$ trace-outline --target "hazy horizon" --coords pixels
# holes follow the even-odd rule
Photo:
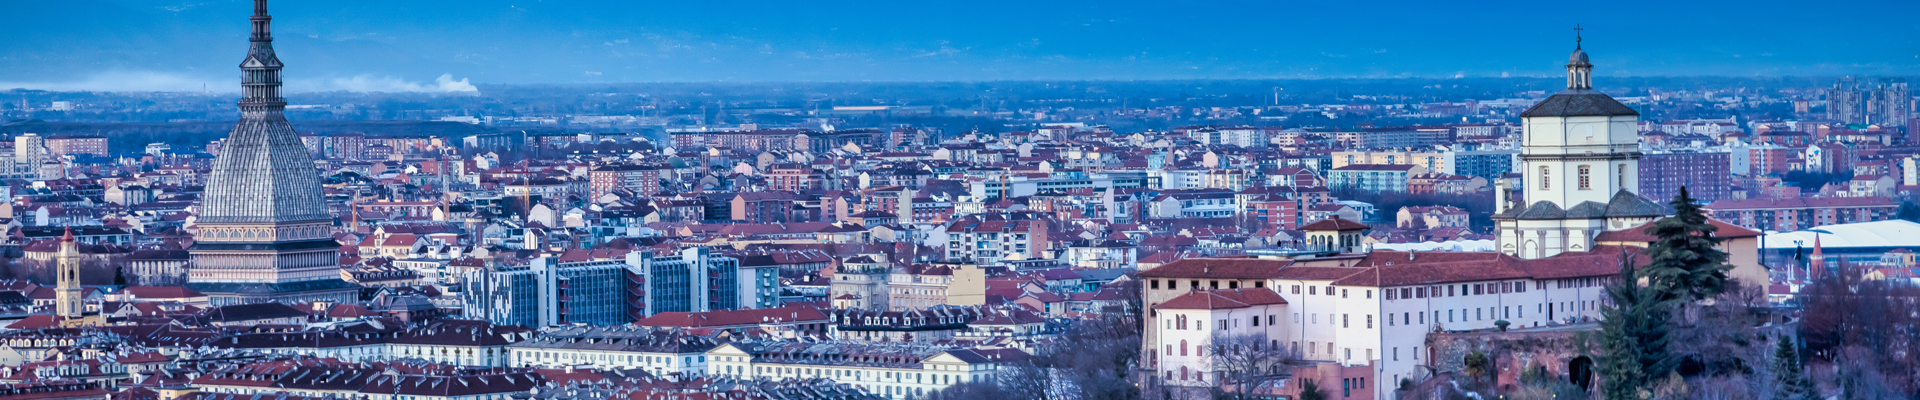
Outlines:
[[[482,85],[555,85],[645,83],[850,83],[1236,80],[1557,76],[1574,45],[1573,24],[1582,24],[1598,77],[1807,77],[1920,74],[1920,43],[1882,38],[1920,37],[1920,23],[1909,19],[1831,29],[1866,10],[1876,15],[1915,15],[1920,2],[1845,1],[1816,4],[1762,1],[1732,7],[1712,4],[1666,4],[1648,1],[1599,5],[1507,2],[1466,7],[1419,2],[1333,3],[970,3],[966,5],[875,3],[802,4],[763,2],[739,4],[470,1],[326,2],[280,0],[272,3],[276,43],[291,92],[464,92]],[[15,88],[64,91],[234,91],[246,40],[250,0],[216,0],[197,3],[114,0],[99,2],[29,2],[16,5],[17,23],[0,26],[0,33],[15,40],[0,42],[0,90]]]

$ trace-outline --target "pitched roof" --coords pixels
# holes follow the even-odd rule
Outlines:
[[[1208,310],[1221,309],[1244,308],[1259,305],[1288,304],[1286,300],[1277,293],[1267,288],[1242,288],[1240,289],[1208,290],[1195,291],[1174,298],[1156,305],[1155,309],[1201,309]]]
[[[1660,220],[1656,221],[1625,229],[1602,232],[1596,237],[1595,242],[1624,242],[1651,243],[1659,239],[1645,232]],[[1714,232],[1713,237],[1726,238],[1756,237],[1761,236],[1760,232],[1714,219],[1708,219],[1708,223],[1718,229]]]
[[[1551,96],[1520,114],[1522,118],[1541,117],[1600,116],[1639,116],[1636,111],[1605,94],[1594,90],[1566,90]]]
[[[1293,263],[1289,260],[1274,260],[1243,258],[1188,258],[1169,263],[1141,272],[1140,276],[1144,278],[1163,277],[1194,277],[1201,276],[1228,279],[1262,279],[1279,277],[1282,270]]]
[[[1335,217],[1314,222],[1299,228],[1299,230],[1306,231],[1333,231],[1356,230],[1362,230],[1371,229],[1367,224]]]

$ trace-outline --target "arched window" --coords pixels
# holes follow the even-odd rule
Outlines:
[[[1188,344],[1186,340],[1181,340],[1180,345],[1180,356],[1188,356]],[[1184,376],[1184,371],[1183,374]]]

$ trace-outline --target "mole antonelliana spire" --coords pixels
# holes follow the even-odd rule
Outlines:
[[[195,223],[197,227],[189,272],[190,287],[207,294],[214,305],[271,301],[275,302],[353,301],[358,290],[340,278],[337,243],[331,238],[332,220],[323,197],[320,178],[309,152],[284,116],[285,101],[280,92],[282,64],[272,48],[271,21],[266,0],[255,0],[250,49],[241,64],[243,97],[238,103],[241,115],[214,162]]]

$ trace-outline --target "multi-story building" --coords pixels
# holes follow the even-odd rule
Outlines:
[[[468,271],[462,280],[462,302],[466,315],[501,325],[515,325],[538,327],[574,324],[615,325],[633,321],[629,308],[627,265],[618,261],[561,262],[552,256],[532,259],[527,265],[492,265],[487,268]]]
[[[1148,201],[1147,210],[1152,218],[1218,218],[1231,216],[1241,211],[1238,197],[1233,191],[1221,189],[1195,189],[1193,190],[1166,190]]]
[[[1691,197],[1703,202],[1711,202],[1730,197],[1732,172],[1728,152],[1665,151],[1643,154],[1639,163],[1639,195],[1655,202],[1665,202],[1675,197],[1681,188],[1685,188]]]
[[[596,199],[609,193],[616,189],[624,189],[639,195],[648,195],[659,193],[662,188],[660,184],[663,178],[663,167],[654,165],[610,165],[593,169],[589,174],[590,182],[590,196]]]
[[[744,266],[735,258],[710,254],[707,248],[688,248],[676,253],[658,254],[648,251],[639,251],[626,254],[626,290],[630,316],[634,321],[663,312],[701,312],[719,310],[759,309],[779,307],[779,264]]]
[[[767,171],[763,174],[768,190],[779,191],[803,191],[820,188],[825,180],[824,174],[816,173],[809,165],[794,163],[782,163],[769,166]]]
[[[210,342],[208,346],[215,349],[237,349],[257,351],[262,353],[337,359],[347,362],[376,362],[399,358],[415,359],[461,366],[486,367],[505,367],[510,365],[508,346],[534,337],[533,330],[522,326],[493,325],[483,321],[444,319],[408,327],[388,326],[362,321],[347,321],[322,329],[294,331],[254,331],[235,333]]]
[[[1151,310],[1141,349],[1142,368],[1152,372],[1145,384],[1177,390],[1216,387],[1220,383],[1207,357],[1190,348],[1226,334],[1277,348],[1295,349],[1306,360],[1370,367],[1372,383],[1359,390],[1373,398],[1389,398],[1400,379],[1422,376],[1436,361],[1424,340],[1429,332],[1492,329],[1502,325],[1526,328],[1600,319],[1605,287],[1616,279],[1623,254],[1645,259],[1631,248],[1608,248],[1603,251],[1568,253],[1527,261],[1496,252],[1404,252],[1375,250],[1357,259],[1341,258],[1318,261],[1214,258],[1188,258],[1141,272],[1144,304]]]
[[[1444,153],[1445,157],[1444,165],[1451,170],[1445,171],[1435,171],[1449,174],[1494,179],[1511,172],[1519,155],[1519,151],[1509,150],[1474,150],[1470,151],[1448,151]]]
[[[1245,208],[1244,212],[1261,222],[1262,226],[1272,229],[1292,230],[1301,223],[1301,200],[1290,198],[1277,194],[1265,194],[1249,198],[1242,202]]]
[[[1752,177],[1766,176],[1772,174],[1784,174],[1791,171],[1803,169],[1806,163],[1803,152],[1799,149],[1774,145],[1761,145],[1757,146],[1750,146],[1744,149],[1747,153],[1748,168],[1741,170],[1733,170],[1734,173]],[[1744,151],[1739,148],[1733,151]]]
[[[1469,213],[1456,207],[1448,206],[1414,206],[1401,208],[1396,214],[1396,225],[1405,228],[1415,227],[1428,228],[1457,227],[1468,227],[1469,221]]]
[[[926,264],[911,264],[904,267],[891,268],[888,278],[889,299],[887,303],[891,311],[916,311],[949,304],[947,300],[949,288],[953,281],[953,270],[946,266]]]
[[[1879,125],[1886,128],[1902,128],[1912,117],[1913,101],[1905,78],[1883,78],[1871,83],[1849,76],[1840,78],[1828,92],[1828,118],[1842,123]]]
[[[364,153],[364,149],[367,144],[365,134],[336,134],[326,136],[323,141],[325,158],[349,160],[359,159]]]
[[[1336,168],[1328,172],[1328,188],[1333,189],[1345,189],[1369,192],[1407,192],[1409,178],[1414,175],[1426,174],[1426,168],[1414,165],[1395,165],[1355,164]]]
[[[979,216],[968,216],[951,222],[946,229],[944,260],[958,262],[976,262],[982,264],[992,264],[1004,260],[1021,260],[1050,258],[1048,221],[1029,219],[1025,220],[985,219]]]
[[[707,352],[709,376],[749,379],[786,379],[825,378],[863,388],[872,393],[894,399],[918,398],[956,384],[985,381],[999,373],[1001,361],[1021,359],[1025,354],[1015,349],[983,350],[926,345],[892,343],[764,341],[747,340],[723,344]]]
[[[1448,153],[1432,152],[1388,151],[1339,151],[1332,153],[1333,167],[1335,169],[1351,165],[1369,164],[1374,165],[1410,165],[1419,166],[1428,171],[1439,173],[1451,173],[1453,166],[1449,162],[1452,158]]]
[[[1247,126],[1237,126],[1233,127],[1203,127],[1186,130],[1186,134],[1189,138],[1206,145],[1228,145],[1251,148],[1256,147],[1265,147],[1270,144],[1266,132],[1263,128]]]
[[[1159,355],[1156,378],[1163,386],[1216,387],[1228,382],[1225,369],[1233,367],[1216,365],[1217,356],[1209,357],[1207,352],[1234,345],[1280,348],[1282,339],[1291,339],[1288,333],[1297,330],[1288,316],[1288,302],[1273,290],[1263,287],[1210,290],[1202,289],[1188,292],[1155,305],[1151,329],[1159,331],[1159,349],[1149,351]]]
[[[552,368],[641,369],[654,376],[688,378],[702,376],[707,373],[706,353],[718,346],[712,337],[687,333],[682,330],[630,326],[575,326],[542,329],[532,338],[507,346],[507,365],[515,367]]]
[[[1795,198],[1725,199],[1710,203],[1703,208],[1712,218],[1752,229],[1763,231],[1796,231],[1824,225],[1891,220],[1896,218],[1900,205],[1899,201],[1883,197],[1845,197]]]
[[[1356,132],[1339,132],[1333,134],[1337,145],[1349,148],[1374,149],[1403,149],[1422,145],[1420,132],[1408,127],[1400,127],[1398,128],[1380,128],[1368,129]]]
[[[742,192],[732,197],[730,201],[730,219],[741,222],[750,223],[797,222],[793,219],[794,203],[798,195],[792,192],[774,191],[760,191],[756,192]]]
[[[96,136],[50,136],[45,138],[44,144],[49,154],[54,156],[69,155],[109,156],[107,138]]]
[[[1454,137],[1457,139],[1481,139],[1492,138],[1501,135],[1503,132],[1500,125],[1488,124],[1457,124],[1452,126]]]
[[[723,147],[758,152],[784,152],[799,149],[804,150],[808,148],[805,137],[815,132],[807,130],[797,129],[775,130],[758,130],[701,132],[669,132],[671,146],[678,149],[702,149],[710,147]]]
[[[890,266],[884,254],[863,254],[845,259],[833,271],[829,298],[833,307],[841,309],[858,309],[878,312],[890,310],[889,301],[891,296],[889,275],[891,271]]]

